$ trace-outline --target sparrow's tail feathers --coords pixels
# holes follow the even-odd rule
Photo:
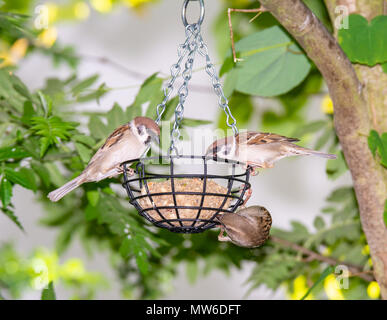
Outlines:
[[[61,187],[49,193],[48,196],[49,199],[54,202],[58,201],[62,198],[67,194],[85,182],[84,177],[85,176],[80,175],[67,183]]]
[[[314,150],[306,148],[301,147],[293,144],[293,146],[297,146],[295,148],[296,154],[313,155],[318,156],[324,158],[331,159],[335,159],[338,157],[334,154],[330,154]]]
[[[318,156],[324,158],[331,159],[335,159],[338,157],[334,154],[331,154],[318,151],[312,150],[309,151],[310,154]]]

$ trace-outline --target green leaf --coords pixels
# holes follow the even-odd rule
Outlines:
[[[24,229],[18,218],[14,213],[13,211],[7,208],[1,208],[1,211],[17,225],[20,230],[24,231]]]
[[[22,122],[26,124],[30,124],[30,121],[33,116],[36,115],[33,105],[31,101],[27,101],[24,103],[23,110],[23,115],[21,119]]]
[[[263,96],[267,97],[279,95],[289,91],[300,83],[308,75],[311,66],[307,58],[301,50],[286,33],[278,25],[273,27],[257,32],[246,37],[236,43],[236,50],[241,52],[242,61],[238,63],[234,69],[238,70],[237,79],[236,90],[247,94]]]
[[[42,117],[35,117],[31,118],[33,125],[30,129],[37,135],[42,137],[40,140],[41,147],[40,148],[40,156],[43,157],[50,145],[54,145],[59,143],[59,139],[65,140],[69,140],[71,136],[71,131],[75,129],[78,124],[73,122],[66,122],[57,116],[53,116],[48,118]]]
[[[18,159],[22,159],[30,156],[29,152],[27,152],[24,148],[17,146],[13,146],[9,147],[6,147],[0,148],[0,161],[3,161],[12,159],[16,160]]]
[[[184,118],[182,121],[182,126],[185,127],[196,127],[204,125],[212,124],[214,122],[207,120],[194,119],[188,118]]]
[[[329,178],[333,180],[337,179],[339,177],[347,171],[348,169],[342,150],[337,155],[337,159],[329,160],[327,161],[326,168],[326,172]]]
[[[49,187],[51,185],[51,181],[49,172],[46,167],[45,167],[39,163],[31,163],[31,167],[39,177],[41,180],[45,187]]]
[[[107,127],[101,120],[98,116],[91,116],[88,125],[88,127],[92,136],[97,139],[100,140],[104,139],[103,140],[107,138],[111,132],[110,131]]]
[[[162,79],[157,77],[158,73],[154,73],[154,74],[147,78],[142,85],[135,99],[134,105],[140,106],[146,102],[151,101],[152,97],[159,94],[161,91],[161,89],[163,81]],[[154,108],[156,107],[155,105]]]
[[[179,102],[179,97],[177,96],[175,96],[167,102],[165,110],[162,116],[162,120],[165,121],[171,120],[171,119],[174,115],[175,110]]]
[[[323,229],[325,227],[325,223],[323,219],[319,216],[317,216],[314,221],[314,225],[317,230]]]
[[[24,187],[33,191],[36,191],[37,186],[36,185],[36,181],[35,181],[33,172],[31,169],[23,168],[18,171],[14,171],[14,170],[7,167],[4,170],[5,175],[7,179],[13,183],[18,184]]]
[[[382,15],[374,18],[368,23],[367,19],[360,15],[356,14],[351,14],[348,21],[349,25],[349,29],[340,29],[338,35],[339,42],[342,48],[348,57],[353,62],[373,66],[379,63],[383,63],[387,62],[387,38],[385,33],[387,29],[387,16]]]
[[[238,92],[234,92],[229,101],[229,105],[231,113],[233,114],[239,126],[246,126],[251,118],[252,114],[253,114],[254,110],[253,104],[250,96]],[[231,129],[227,125],[226,116],[223,110],[219,110],[220,114],[218,121],[218,128],[224,130]],[[230,123],[232,123],[232,119],[229,119]]]
[[[82,143],[85,145],[90,147],[91,148],[95,146],[96,142],[92,137],[84,135],[75,135],[70,138],[74,141]]]
[[[323,271],[318,279],[300,300],[305,300],[308,296],[318,284],[322,282],[326,277],[334,272],[334,268],[333,266],[329,266]]]
[[[118,127],[124,124],[124,123],[128,122],[122,109],[117,103],[115,103],[112,109],[106,115],[108,123],[108,128],[110,132],[112,132]]]
[[[136,117],[142,115],[142,110],[141,105],[137,105],[133,104],[129,106],[128,106],[125,111],[126,117],[125,119],[129,122],[130,121]]]
[[[88,163],[92,155],[92,150],[84,145],[84,144],[79,143],[75,143],[75,147],[79,155],[80,155],[81,159],[84,163]]]
[[[194,284],[196,281],[198,277],[198,274],[199,270],[197,260],[191,260],[193,261],[188,261],[186,264],[186,275],[188,280],[190,284]]]
[[[226,78],[224,84],[223,90],[226,97],[229,98],[233,93],[236,88],[238,80],[238,74],[239,76],[238,70],[236,67],[229,72],[227,73]]]
[[[384,72],[387,73],[387,62],[385,63],[384,63],[381,65]]]
[[[56,300],[56,296],[54,288],[53,282],[51,282],[47,285],[49,286],[42,291],[41,300]]]
[[[318,121],[311,122],[305,125],[304,125],[296,130],[293,135],[295,137],[300,138],[308,134],[316,133],[327,125],[327,122],[324,120],[316,120]]]
[[[2,203],[4,208],[7,208],[10,203],[11,203],[12,193],[12,184],[8,181],[6,177],[3,177],[1,181],[0,188],[0,194]]]
[[[140,271],[143,275],[147,275],[149,268],[149,264],[144,246],[142,245],[138,239],[139,236],[131,237],[129,234],[124,240],[121,246],[120,251],[121,255],[125,258],[133,254],[135,255],[137,265]]]
[[[89,88],[96,82],[99,77],[97,74],[91,76],[76,84],[71,90],[74,97],[78,95],[85,90]]]
[[[87,191],[86,195],[88,200],[91,205],[91,206],[96,207],[98,203],[99,199],[99,191],[97,190],[89,190],[91,191]]]
[[[383,166],[387,168],[387,132],[383,133],[380,137],[379,134],[375,130],[371,130],[368,139],[368,144],[371,151],[374,157],[375,157],[377,151],[380,156],[381,160],[380,161]]]

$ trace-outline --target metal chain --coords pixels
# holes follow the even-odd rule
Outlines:
[[[208,47],[204,42],[201,33],[198,38],[199,47],[197,52],[206,59],[206,65],[205,69],[208,75],[211,77],[214,90],[218,97],[218,104],[223,110],[226,115],[226,120],[227,126],[233,130],[234,136],[238,134],[238,130],[236,124],[237,124],[236,120],[232,114],[228,104],[228,99],[225,97],[224,92],[215,68],[209,56]],[[232,122],[229,122],[231,118]]]
[[[181,135],[179,127],[183,119],[184,109],[184,104],[189,92],[188,87],[189,82],[192,77],[192,73],[195,56],[199,45],[198,38],[200,35],[200,24],[191,24],[186,27],[186,31],[190,32],[193,37],[192,41],[189,42],[189,53],[185,64],[185,68],[182,73],[182,77],[184,81],[178,91],[179,102],[175,110],[175,120],[171,134],[171,145],[169,151],[171,154],[173,150],[178,155],[178,151],[176,147]]]
[[[218,103],[226,115],[226,120],[227,126],[233,130],[234,136],[238,134],[238,130],[236,124],[236,120],[232,114],[228,104],[228,100],[225,96],[216,70],[209,56],[208,47],[204,42],[200,31],[200,27],[204,17],[204,4],[203,0],[199,0],[201,10],[200,17],[197,23],[188,24],[186,17],[186,11],[188,3],[195,0],[184,0],[182,15],[184,25],[186,26],[186,41],[178,47],[178,61],[170,67],[171,78],[164,90],[164,99],[157,107],[157,116],[156,123],[159,124],[166,107],[168,101],[172,92],[175,81],[180,74],[182,62],[187,54],[188,54],[185,64],[185,68],[182,73],[183,83],[178,90],[179,102],[175,110],[175,119],[173,127],[171,131],[171,144],[169,149],[169,153],[174,152],[178,155],[177,144],[181,135],[179,128],[183,119],[185,101],[188,95],[188,84],[192,76],[192,72],[195,56],[197,52],[206,59],[206,65],[205,70],[212,80],[212,85],[218,98]]]
[[[187,25],[186,30],[186,39],[184,43],[179,45],[177,52],[178,52],[178,61],[170,67],[170,71],[171,77],[166,87],[163,89],[164,93],[164,98],[162,102],[156,106],[157,117],[155,121],[158,125],[160,122],[163,114],[166,108],[166,105],[169,100],[170,96],[172,92],[175,81],[180,74],[181,68],[181,64],[184,58],[189,51],[191,41],[194,35],[192,31],[191,32],[192,27]]]

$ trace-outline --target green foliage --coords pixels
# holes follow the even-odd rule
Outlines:
[[[41,300],[56,300],[56,295],[53,282],[50,282],[47,288],[43,289],[41,297]]]
[[[341,46],[348,57],[352,62],[364,64],[371,66],[381,63],[387,62],[387,38],[384,31],[387,29],[387,16],[377,16],[368,23],[367,19],[360,15],[356,14],[351,14],[349,17],[349,29],[344,28],[339,30],[338,38]]]
[[[93,272],[86,271],[82,260],[72,258],[68,259],[63,263],[59,263],[57,255],[44,249],[39,249],[25,256],[18,253],[11,244],[5,243],[0,246],[0,291],[4,298],[17,299],[23,298],[23,293],[26,291],[30,292],[33,291],[40,292],[45,287],[41,295],[43,300],[52,300],[55,296],[53,281],[56,287],[63,287],[70,290],[73,299],[92,299],[98,290],[102,290],[107,288],[106,280],[101,274]]]
[[[324,262],[313,260],[298,251],[270,240],[262,247],[248,250],[217,241],[217,232],[211,231],[195,235],[176,234],[148,225],[128,203],[127,197],[123,195],[120,178],[109,179],[98,183],[85,184],[57,203],[50,202],[45,195],[82,171],[90,158],[114,129],[137,116],[144,115],[155,118],[157,105],[164,99],[162,88],[164,80],[156,73],[145,80],[130,106],[113,105],[108,112],[102,113],[96,110],[83,111],[82,103],[91,101],[99,103],[103,96],[115,89],[100,81],[97,73],[82,79],[77,78],[77,67],[80,57],[74,49],[57,43],[52,48],[41,48],[31,41],[28,54],[39,51],[53,58],[55,64],[64,62],[71,67],[74,74],[65,79],[49,78],[42,89],[31,92],[16,75],[16,67],[0,69],[0,195],[2,212],[22,229],[22,225],[14,213],[12,198],[15,186],[19,185],[33,193],[44,209],[41,224],[58,232],[54,250],[62,256],[76,238],[80,239],[89,255],[102,251],[107,252],[126,298],[156,299],[162,297],[171,290],[171,282],[181,264],[185,265],[188,279],[192,283],[216,269],[228,274],[235,269],[240,269],[247,263],[255,263],[254,268],[247,282],[251,290],[264,285],[274,290],[285,286],[292,299],[297,292],[297,299],[309,294],[308,298],[326,298],[329,267]],[[234,32],[238,56],[244,60],[234,65],[230,52],[230,42],[225,8],[220,14],[214,26],[219,53],[225,58],[220,74],[225,76],[225,93],[230,101],[230,107],[240,126],[252,125],[252,117],[259,112],[261,121],[256,128],[300,138],[318,149],[325,148],[339,156],[338,160],[327,162],[327,176],[334,179],[347,172],[347,167],[333,128],[332,116],[308,123],[305,119],[311,97],[316,98],[321,92],[323,81],[320,73],[308,60],[293,38],[283,30],[269,13],[264,13],[252,22],[248,22],[254,14],[233,13]],[[353,263],[366,272],[371,270],[365,237],[362,232],[354,189],[350,186],[337,189],[329,196],[323,214],[317,215],[311,229],[299,221],[293,221],[288,229],[272,228],[273,235],[335,260],[339,263]],[[19,256],[9,245],[0,246],[0,297],[20,298],[24,290],[30,290],[32,282],[43,275],[31,272],[32,261],[44,261],[47,266],[54,264],[59,271],[59,276],[43,278],[52,285],[45,294],[53,296],[53,286],[67,286],[74,290],[73,298],[93,298],[96,291],[104,288],[106,284],[100,275],[86,272],[81,262],[73,258],[60,266],[57,255],[38,251],[26,259]],[[0,15],[0,27],[4,40],[10,45],[22,36],[33,40],[37,33],[27,26],[32,22],[25,16],[6,13]],[[351,277],[349,289],[339,291],[343,297],[349,299],[365,299],[368,282],[358,277]],[[331,31],[331,27],[324,3],[319,0],[305,0],[305,2]],[[383,160],[383,136],[370,133],[370,149]],[[226,0],[224,7],[256,8],[257,2]],[[168,103],[162,119],[171,120],[179,98],[174,96]],[[182,127],[192,127],[209,124],[206,120],[184,119]],[[27,7],[16,7],[20,1],[6,1],[6,11],[11,7],[19,12],[28,12]],[[365,55],[367,63],[380,60],[380,53],[376,47],[374,54]],[[220,113],[217,126],[225,128],[224,114]],[[253,102],[253,95],[272,97]],[[305,279],[304,288],[299,288],[296,279]],[[387,200],[384,219],[387,215]],[[59,14],[65,16],[64,9]]]
[[[302,51],[287,34],[277,25],[272,27],[252,34],[242,39],[235,44],[236,50],[239,53],[238,58],[242,59],[227,76],[231,77],[235,89],[246,94],[264,96],[276,96],[287,92],[302,82],[310,71],[310,63]]]
[[[331,266],[329,266],[322,272],[320,277],[318,279],[309,289],[306,293],[301,299],[301,300],[305,300],[312,292],[326,277],[334,272],[334,268]]]
[[[371,130],[368,139],[368,144],[371,151],[374,157],[375,157],[377,151],[380,157],[380,162],[383,166],[387,168],[387,132],[384,133],[380,136],[377,131],[373,130]]]

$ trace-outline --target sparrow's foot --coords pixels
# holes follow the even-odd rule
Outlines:
[[[249,169],[250,173],[250,175],[254,176],[258,174],[258,171],[255,169],[258,169],[258,166],[252,163],[248,162],[246,164],[245,170]]]
[[[248,201],[250,198],[252,194],[252,188],[250,187],[246,192],[245,194],[246,196],[244,201],[242,205],[243,206],[245,206]]]
[[[130,176],[134,175],[135,172],[134,169],[131,168],[127,168],[126,170],[128,175]],[[120,173],[123,173],[123,169],[122,168]]]

